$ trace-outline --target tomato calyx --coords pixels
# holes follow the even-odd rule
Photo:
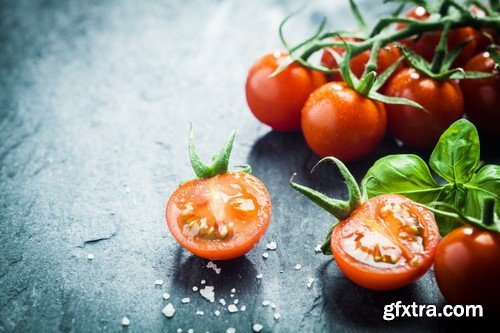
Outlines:
[[[224,146],[220,152],[212,157],[212,164],[208,165],[203,162],[197,153],[194,142],[194,137],[192,124],[190,124],[190,131],[188,148],[189,152],[190,162],[197,178],[194,179],[210,178],[228,172],[228,166],[234,140],[236,134],[236,130],[232,131]],[[251,173],[252,169],[250,165],[247,164],[238,166],[236,167],[240,167],[242,172]]]
[[[304,195],[319,206],[337,218],[339,222],[349,217],[363,202],[361,190],[360,189],[355,178],[341,161],[334,157],[325,157],[316,164],[310,172],[314,172],[318,165],[326,161],[333,162],[338,168],[343,177],[348,190],[348,200],[346,201],[331,198],[320,192],[305,186],[295,183],[293,180],[296,174],[293,174],[290,180],[290,185],[300,193]],[[333,230],[338,223],[337,221],[330,229],[324,242],[321,247],[323,254],[328,255],[332,254],[330,245],[331,241],[331,237]]]

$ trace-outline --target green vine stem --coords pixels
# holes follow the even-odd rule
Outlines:
[[[450,29],[450,22],[446,22],[445,26],[438,45],[436,49],[435,55],[431,65],[431,70],[433,73],[437,73],[441,72],[441,69],[443,61],[447,52],[447,42]]]

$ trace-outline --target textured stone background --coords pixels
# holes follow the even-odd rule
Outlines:
[[[252,323],[262,323],[265,331],[288,332],[362,331],[375,330],[436,331],[450,326],[451,320],[400,319],[386,324],[382,319],[383,305],[395,301],[443,304],[431,274],[410,286],[394,292],[378,293],[361,289],[343,277],[331,259],[315,253],[313,248],[322,240],[332,218],[289,188],[287,182],[293,170],[298,172],[300,181],[335,195],[346,195],[337,173],[324,166],[312,177],[309,171],[318,158],[307,148],[300,134],[276,134],[253,119],[246,105],[243,90],[246,73],[252,62],[265,52],[279,48],[276,30],[281,19],[300,4],[281,1],[43,1],[0,1],[0,331],[57,331],[70,332],[123,331],[138,332],[151,331],[174,332],[178,328],[194,328],[196,332],[225,332],[227,327],[236,327],[238,332],[250,332]],[[186,151],[189,120],[194,124],[198,147],[205,159],[218,149],[233,128],[239,130],[232,161],[252,163],[255,174],[267,184],[273,200],[274,214],[269,230],[255,250],[241,259],[220,264],[221,275],[202,267],[207,263],[182,250],[165,229],[164,203],[180,181],[192,177]],[[299,40],[310,33],[323,15],[329,16],[332,27],[353,26],[345,1],[313,1],[287,29],[292,39]],[[230,300],[230,289],[236,288],[236,297],[248,310],[231,315],[218,304],[210,304],[190,289],[204,279],[216,288],[216,297]],[[402,150],[388,138],[376,153],[364,161],[349,165],[359,179],[379,156]],[[162,291],[168,291],[178,312],[171,320],[162,316]],[[267,241],[277,241],[278,247],[265,262],[261,256]],[[368,15],[373,17],[389,9],[370,0],[364,6],[373,6]],[[499,159],[492,147],[483,151],[485,159]],[[129,328],[121,328],[121,318],[126,315],[132,320]],[[260,304],[267,299],[278,305],[275,311]],[[311,290],[306,287],[308,275],[317,278]],[[164,287],[154,286],[155,279],[165,279]],[[191,297],[190,304],[181,304],[182,297]],[[195,316],[196,309],[205,311],[205,316]],[[278,321],[272,317],[276,310],[282,315]],[[223,312],[218,318],[212,314],[217,308]],[[296,263],[303,264],[300,271],[293,270]],[[94,260],[86,260],[89,252],[95,255]],[[261,272],[263,280],[254,278]]]

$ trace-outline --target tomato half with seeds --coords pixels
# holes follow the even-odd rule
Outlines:
[[[247,102],[252,113],[259,121],[278,131],[292,131],[300,129],[300,112],[310,93],[322,85],[327,82],[325,74],[303,67],[297,63],[293,63],[288,66],[281,72],[272,78],[271,75],[287,58],[288,54],[281,52],[275,52],[262,57],[253,65],[248,74],[245,87]]]
[[[462,117],[464,112],[464,105],[463,96],[457,83],[452,80],[438,81],[425,76],[412,68],[402,69],[393,79],[388,82],[385,94],[388,96],[404,98],[414,101],[424,107],[426,111],[408,105],[386,105],[389,131],[399,140],[409,146],[417,148],[427,148],[434,147],[442,133],[454,122]]]
[[[168,228],[176,240],[186,249],[200,257],[212,260],[226,260],[240,257],[252,249],[261,238],[268,226],[271,216],[271,202],[269,194],[263,183],[255,177],[243,172],[230,171],[210,178],[192,180],[182,185],[171,195],[166,208],[166,216]]]
[[[375,149],[385,135],[387,121],[385,108],[383,104],[360,94],[342,82],[330,82],[313,92],[307,101],[302,111],[301,123],[304,136],[310,148],[320,156],[333,156],[345,162],[357,160],[367,155]]]
[[[451,231],[441,242],[435,256],[434,271],[439,288],[446,300],[453,304],[480,304],[484,306],[486,311],[500,313],[500,289],[498,285],[500,278],[500,233],[469,226],[464,226]]]
[[[390,290],[399,288],[414,282],[428,271],[432,264],[439,240],[439,234],[438,227],[432,213],[403,196],[391,194],[377,196],[363,203],[352,213],[350,217],[340,222],[333,230],[331,241],[331,248],[336,262],[341,270],[347,277],[360,286],[374,290]]]

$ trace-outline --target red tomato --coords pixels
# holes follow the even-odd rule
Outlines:
[[[374,290],[390,290],[402,287],[415,281],[427,272],[433,262],[433,257],[439,241],[439,231],[432,213],[403,196],[392,194],[387,194],[375,197],[365,202],[348,218],[340,222],[333,230],[331,241],[331,248],[336,262],[344,274],[355,283],[366,288]]]
[[[455,229],[449,233],[441,242],[436,253],[434,265],[434,272],[440,290],[447,301],[453,304],[481,304],[488,310],[500,312],[500,289],[498,285],[500,278],[500,233],[482,230],[468,226]]]
[[[245,87],[247,102],[254,116],[260,121],[279,131],[291,131],[300,129],[300,111],[311,92],[322,85],[327,82],[326,77],[323,73],[305,68],[295,63],[291,64],[282,72],[274,77],[269,77],[279,66],[282,62],[287,57],[286,53],[276,52],[264,56],[255,63],[249,71]]]
[[[406,40],[402,42],[409,46],[418,54],[428,61],[432,61],[437,46],[441,36],[441,32],[435,31],[425,33],[419,37],[412,40]],[[447,43],[448,50],[452,50],[464,42],[469,38],[474,36],[474,29],[470,27],[463,27],[450,30]],[[464,48],[453,63],[453,67],[461,67],[473,56],[476,49],[476,42],[474,38]],[[425,20],[430,16],[423,7],[414,7],[407,12],[405,16],[409,18],[413,18],[419,20]],[[403,29],[406,25],[404,24],[399,24],[397,29]]]
[[[401,55],[401,51],[396,47],[392,45],[389,45],[380,49],[377,56],[377,73],[381,73],[391,66],[395,62],[398,60]],[[350,62],[351,71],[359,78],[363,74],[366,64],[369,60],[371,52],[367,50],[353,57]],[[333,69],[338,68],[338,65],[331,53],[325,50],[322,55],[321,62],[324,66]],[[336,72],[332,74],[332,81],[342,81],[341,75],[337,72]],[[332,49],[341,55],[345,52],[345,48],[335,47]],[[349,38],[343,38],[347,41],[354,41],[357,39]],[[340,41],[340,38],[331,38],[335,41]]]
[[[383,138],[385,134],[387,122],[385,109],[383,104],[365,97],[349,87],[343,82],[330,82],[313,92],[307,101],[302,111],[302,128],[306,141],[313,151],[322,156],[333,156],[345,162],[356,160],[361,158],[373,151]]]
[[[481,31],[479,30],[474,30],[474,34],[476,42],[476,48],[475,53],[477,53],[485,51],[486,49],[492,42],[482,31],[488,34],[495,40],[496,40],[496,35],[494,30],[492,29],[484,29]],[[481,9],[475,6],[470,7],[470,12],[476,16],[481,17],[485,17],[487,14]]]
[[[479,130],[487,134],[495,136],[500,136],[500,75],[497,71],[495,76],[491,78],[480,79],[462,80],[460,84],[464,98],[465,110],[466,114]],[[472,58],[465,66],[465,71],[472,71],[494,73],[495,63],[488,52],[484,52]]]
[[[252,249],[260,239],[267,228],[271,215],[271,201],[267,190],[262,182],[252,175],[241,172],[228,172],[211,178],[192,180],[182,185],[173,193],[168,202],[166,210],[167,225],[174,238],[185,248],[199,257],[214,260],[224,260],[236,258],[243,255]]]
[[[389,96],[400,97],[415,101],[425,108],[427,112],[410,106],[400,105],[386,105],[388,120],[388,126],[391,133],[398,139],[409,146],[417,148],[429,148],[434,146],[443,132],[455,121],[462,117],[464,110],[463,96],[456,81],[438,81],[424,76],[412,68],[408,68],[399,72],[388,84],[385,94]]]

